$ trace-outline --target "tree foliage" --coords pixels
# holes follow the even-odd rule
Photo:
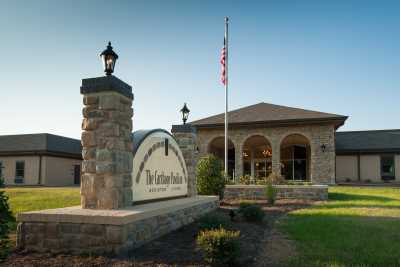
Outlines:
[[[9,249],[9,245],[10,241],[9,240],[8,235],[10,231],[10,224],[15,220],[13,216],[10,208],[8,202],[8,196],[6,195],[4,190],[0,190],[0,261],[4,260],[7,257]],[[4,182],[1,176],[0,178],[0,188],[4,187]]]
[[[225,185],[225,180],[224,176],[222,172],[222,161],[213,155],[208,155],[208,156],[201,158],[198,163],[196,168],[197,182],[197,190],[200,195],[217,195],[221,198],[223,197],[223,193]]]

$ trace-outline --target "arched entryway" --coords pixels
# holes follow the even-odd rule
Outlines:
[[[220,159],[221,159],[223,168],[224,168],[224,154],[225,156],[224,149],[224,137],[222,136],[223,137],[218,137],[214,139],[209,143],[208,148],[208,153],[212,154]],[[228,175],[230,178],[234,177],[235,163],[235,148],[233,143],[229,138],[228,140]]]
[[[310,180],[310,156],[311,152],[309,140],[304,136],[300,134],[292,134],[285,137],[282,141],[280,146],[281,166],[281,174],[288,180]]]
[[[242,155],[243,159],[243,175],[249,175],[255,179],[264,179],[269,176],[272,170],[272,151],[270,142],[263,136],[259,135],[255,135],[246,139],[243,145],[243,151]]]

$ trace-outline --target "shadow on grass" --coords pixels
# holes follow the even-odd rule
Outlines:
[[[392,198],[380,196],[366,195],[353,194],[345,193],[329,193],[329,200],[344,201],[370,201],[381,202],[386,203],[392,201],[400,201],[399,199]]]

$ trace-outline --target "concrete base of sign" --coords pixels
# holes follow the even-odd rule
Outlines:
[[[132,250],[152,240],[192,222],[204,214],[216,209],[219,205],[219,199],[214,196],[196,196],[196,197],[176,199],[138,205],[118,210],[101,210],[83,209],[79,207],[73,207],[22,213],[18,215],[17,244],[18,248],[26,251],[60,253],[83,254],[98,254],[131,255]]]

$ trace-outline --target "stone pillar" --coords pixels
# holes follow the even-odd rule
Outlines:
[[[280,152],[280,148],[279,143],[274,140],[270,141],[272,142],[271,147],[272,145],[272,172],[277,174],[280,175],[281,173],[281,167]]]
[[[197,195],[196,176],[196,166],[198,161],[199,155],[197,143],[197,136],[195,128],[187,124],[183,125],[173,125],[172,132],[180,148],[182,153],[185,160],[186,165],[188,174],[188,196],[193,197]]]
[[[81,92],[84,106],[83,111],[82,134],[81,138],[83,159],[82,166],[81,195],[81,202],[82,208],[99,209],[117,209],[132,205],[132,181],[131,176],[133,160],[132,149],[132,119],[133,113],[132,104],[133,98],[132,87],[114,76],[104,76],[106,77],[91,78],[82,80]]]
[[[235,142],[235,183],[239,183],[239,180],[242,175],[243,177],[243,161],[242,148],[241,143],[237,142]]]

